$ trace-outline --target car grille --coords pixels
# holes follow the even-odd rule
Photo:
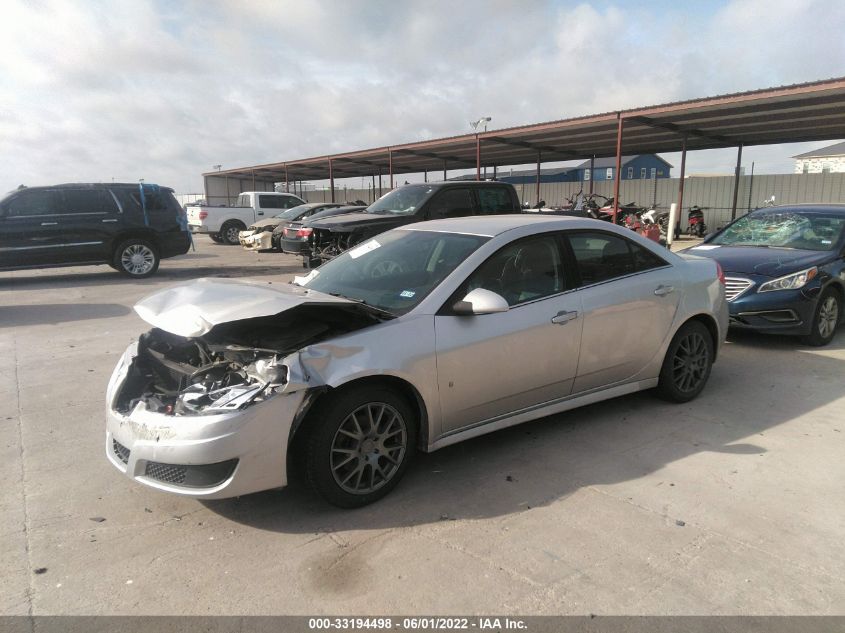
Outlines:
[[[122,463],[127,464],[129,459],[130,453],[130,449],[129,449],[113,439],[113,451],[115,455]]]
[[[238,459],[233,459],[213,464],[191,465],[167,464],[150,461],[146,463],[144,476],[169,484],[192,488],[205,488],[219,485],[231,477],[238,463]]]
[[[731,277],[725,277],[725,295],[728,302],[733,301],[749,289],[754,283],[750,280],[745,278]]]
[[[147,462],[145,472],[145,476],[167,483],[178,484],[184,483],[187,473],[187,467],[178,465],[173,465],[154,462]]]

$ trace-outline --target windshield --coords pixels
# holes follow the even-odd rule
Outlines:
[[[845,225],[845,217],[831,215],[815,212],[790,209],[775,211],[759,211],[746,215],[727,227],[723,231],[707,243],[712,245],[770,247],[819,251],[831,251],[842,236]]]
[[[308,211],[310,207],[309,205],[300,205],[295,207],[290,208],[274,216],[272,216],[278,219],[291,220],[297,219],[302,215]]]
[[[434,187],[430,185],[410,185],[396,189],[386,194],[367,208],[366,213],[379,214],[409,215],[414,213],[419,207],[430,195],[433,191]]]
[[[394,230],[380,235],[349,250],[297,281],[300,285],[325,293],[343,296],[397,315],[408,312],[430,293],[442,280],[489,238],[481,236],[422,231]]]

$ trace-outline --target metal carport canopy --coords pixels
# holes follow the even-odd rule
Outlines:
[[[204,176],[226,176],[277,181],[316,180],[463,169],[614,156],[617,152],[617,137],[621,120],[623,130],[622,145],[625,155],[681,151],[685,144],[686,151],[717,148],[845,138],[845,79],[839,78],[692,100],[431,140],[206,173]]]

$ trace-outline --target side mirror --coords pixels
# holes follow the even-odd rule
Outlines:
[[[476,288],[465,296],[463,300],[456,302],[453,306],[453,311],[459,315],[480,315],[505,312],[509,310],[509,306],[506,300],[500,295],[492,291],[481,288]]]

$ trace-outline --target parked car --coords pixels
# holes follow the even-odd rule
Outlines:
[[[248,226],[265,217],[278,214],[282,210],[305,204],[304,200],[292,194],[273,192],[244,192],[239,195],[235,206],[201,206],[193,205],[186,207],[189,227],[192,233],[207,234],[216,242],[234,245],[239,243],[238,234]]]
[[[306,203],[288,209],[272,217],[256,221],[245,230],[239,232],[238,238],[240,243],[245,249],[255,251],[268,250],[279,247],[279,240],[273,237],[275,229],[286,224],[291,221],[307,218],[323,210],[342,206],[335,203]]]
[[[144,278],[156,273],[161,259],[185,254],[191,246],[191,235],[186,231],[184,211],[169,188],[152,185],[110,183],[106,184],[67,184],[41,187],[19,188],[0,199],[0,270],[105,264],[132,278]]]
[[[718,265],[710,259],[678,256],[625,229],[595,220],[504,215],[432,221],[394,229],[355,247],[289,285],[207,278],[156,292],[135,305],[136,312],[154,327],[128,348],[116,366],[107,389],[107,457],[115,467],[138,482],[157,489],[205,499],[229,497],[286,485],[288,466],[301,461],[308,481],[327,501],[342,507],[362,506],[383,496],[397,484],[417,448],[426,452],[505,427],[602,400],[653,388],[670,401],[687,402],[702,392],[727,328],[728,312]]]
[[[833,338],[837,327],[845,317],[843,302],[845,295],[845,205],[810,204],[760,208],[738,219],[705,239],[703,243],[686,251],[718,261],[726,274],[726,290],[732,327],[779,334],[798,335],[805,344],[816,346],[827,345]]]
[[[301,221],[290,222],[279,226],[273,231],[273,241],[284,253],[301,255],[302,248],[307,242],[312,232],[310,222],[330,217],[363,211],[367,205],[347,205],[320,211]]]
[[[487,215],[509,213],[518,213],[522,211],[515,188],[510,184],[498,182],[446,181],[447,182],[406,185],[387,193],[361,213],[350,214],[308,223],[313,232],[308,238],[307,247],[302,249],[305,267],[310,267],[332,258],[349,248],[387,230],[419,221],[476,215]]]

